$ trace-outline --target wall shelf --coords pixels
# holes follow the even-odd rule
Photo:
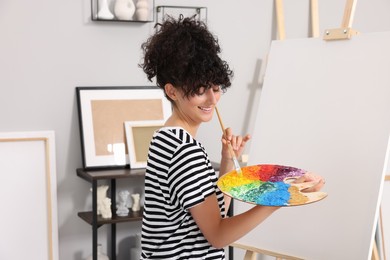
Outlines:
[[[195,15],[196,15],[197,20],[200,20],[206,23],[207,23],[207,8],[205,7],[189,6],[157,6],[156,9],[156,22],[158,23],[162,23],[168,15],[169,16],[176,18],[178,18],[181,14],[185,17],[191,17]]]
[[[130,213],[126,216],[117,216],[114,211],[111,219],[105,219],[100,216],[98,216],[97,221],[97,225],[100,226],[106,224],[119,223],[135,221],[141,221],[142,219],[143,210],[141,208],[141,210],[137,212],[132,212],[130,208]],[[93,224],[93,213],[94,212],[90,211],[88,212],[80,212],[79,211],[78,216],[86,222],[91,225]]]
[[[134,2],[135,10],[134,15],[129,19],[120,19],[115,13],[115,5],[117,0],[91,0],[91,21],[109,22],[142,23],[154,22],[154,11],[155,9],[154,4],[154,0],[129,0]],[[146,8],[146,11],[142,13],[139,9]]]

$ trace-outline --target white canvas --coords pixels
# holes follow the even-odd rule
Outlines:
[[[0,259],[25,259],[58,260],[58,238],[56,180],[54,132],[50,131],[40,132],[22,132],[0,133],[0,172],[2,183],[2,209],[0,217],[1,240],[0,247]]]
[[[297,39],[272,42],[260,104],[258,110],[249,157],[249,165],[265,163],[288,165],[308,170],[324,176],[327,185],[322,190],[328,193],[328,197],[320,202],[308,205],[281,209],[250,233],[237,242],[267,250],[311,260],[345,259],[366,260],[370,257],[386,167],[390,126],[390,32],[355,35],[351,40],[327,41],[320,39]],[[247,209],[250,205],[237,202],[235,206],[235,215]]]

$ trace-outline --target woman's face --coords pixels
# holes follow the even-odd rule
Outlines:
[[[211,120],[214,112],[214,109],[220,98],[222,92],[218,85],[213,85],[212,87],[207,89],[203,87],[199,89],[199,93],[193,96],[186,97],[182,94],[178,95],[178,99],[175,101],[176,107],[181,116],[185,118],[188,123],[197,125],[203,122],[207,122]]]

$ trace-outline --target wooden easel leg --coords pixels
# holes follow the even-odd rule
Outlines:
[[[372,255],[371,260],[380,260],[380,259],[377,246],[376,242],[374,240],[373,244]]]
[[[278,34],[278,39],[281,40],[285,40],[286,36],[285,25],[283,2],[283,0],[275,0],[276,18]],[[318,4],[318,0],[310,0],[310,4],[311,24],[311,37],[319,37],[319,25]],[[348,18],[350,17],[346,18],[344,19],[350,19]]]
[[[256,260],[257,258],[257,253],[249,250],[247,250],[244,257],[244,260]]]
[[[312,0],[310,1],[311,19],[311,31],[312,35],[310,36],[317,38],[319,37],[319,21],[318,0]]]
[[[342,28],[350,28],[352,25],[355,10],[356,6],[356,0],[347,0],[346,2],[343,19],[342,24]]]
[[[279,40],[283,40],[286,38],[285,35],[285,26],[284,19],[283,4],[283,0],[275,0],[276,14],[277,24],[278,32],[278,36]]]

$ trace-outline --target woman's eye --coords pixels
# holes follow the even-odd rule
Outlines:
[[[197,94],[198,95],[202,95],[206,92],[206,88],[204,87],[202,87],[198,89]]]
[[[207,87],[209,88],[203,87],[201,87],[197,90],[196,95],[200,96],[206,93],[207,91],[207,90],[211,89],[214,93],[217,93],[221,91],[221,90],[220,86],[213,86],[211,87]]]
[[[221,90],[220,86],[215,86],[217,87],[213,87],[213,91],[216,92],[220,92]]]

